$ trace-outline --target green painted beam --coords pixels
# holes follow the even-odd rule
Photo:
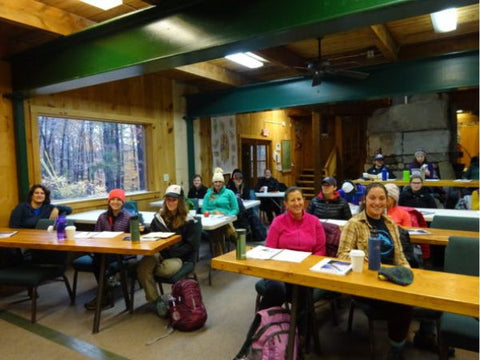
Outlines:
[[[397,95],[404,95],[454,90],[458,88],[479,86],[479,56],[477,51],[472,51],[413,61],[395,63],[367,70],[371,74],[366,80],[356,80],[352,79],[344,80],[337,79],[325,80],[318,86],[311,87],[312,80],[304,78],[278,82],[272,82],[225,91],[191,95],[187,96],[187,112],[189,117],[211,116],[268,110],[272,109],[328,103],[371,99]]]
[[[184,119],[185,119],[187,126],[187,150],[188,164],[188,168],[189,184],[191,184],[193,180],[193,178],[195,174],[195,153],[194,148],[195,150],[194,144],[195,146],[194,139],[194,127],[193,123],[194,119],[189,117],[185,117]]]
[[[432,12],[452,6],[461,6],[476,3],[476,0],[326,0],[319,1],[305,0],[262,0],[237,2],[220,0],[190,1],[186,7],[164,9],[158,6],[98,25],[74,35],[68,36],[12,58],[13,91],[28,92],[32,95],[52,93],[98,84],[154,72],[175,67],[219,58],[233,52],[251,50],[276,46],[303,39],[316,37],[378,23]]]
[[[10,99],[12,103],[13,114],[14,118],[14,126],[15,138],[16,154],[17,176],[17,182],[19,198],[19,201],[26,201],[29,188],[29,181],[28,164],[26,144],[25,114],[24,111],[24,102],[25,98],[19,92],[14,94],[5,94],[4,97]]]

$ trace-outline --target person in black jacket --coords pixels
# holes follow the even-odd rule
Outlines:
[[[202,184],[202,178],[199,174],[195,174],[197,175],[194,175],[192,187],[189,189],[188,196],[189,199],[193,199],[195,198],[199,199],[203,199],[205,195],[208,188]]]
[[[161,301],[157,285],[153,276],[166,277],[171,277],[181,269],[183,262],[193,260],[194,252],[195,227],[194,220],[189,214],[185,203],[183,190],[180,185],[170,185],[166,191],[164,204],[152,221],[150,228],[152,232],[173,232],[182,237],[181,241],[163,250],[159,253],[153,256],[145,256],[140,260],[137,270],[138,279],[142,286],[145,292],[146,300],[150,303],[157,303]]]
[[[366,172],[367,173],[373,175],[378,175],[382,173],[383,168],[387,169],[388,175],[388,179],[396,179],[395,175],[393,173],[384,163],[384,158],[382,154],[376,154],[373,158],[373,166],[369,168]]]
[[[270,169],[265,169],[264,173],[264,177],[259,178],[255,188],[255,192],[274,192],[279,191],[279,184],[278,180],[273,177]],[[261,201],[260,210],[265,211],[267,215],[268,221],[271,223],[273,219],[273,214],[277,215],[281,213],[281,206],[275,199],[269,198],[263,198],[259,200]]]
[[[330,219],[349,220],[352,216],[350,208],[347,201],[341,197],[339,193],[336,191],[337,187],[336,179],[332,177],[325,177],[322,181],[321,188],[321,192],[314,198],[310,202],[307,208],[307,212],[321,219]]]
[[[437,208],[435,200],[429,188],[423,187],[423,178],[419,175],[415,174],[410,176],[410,186],[402,191],[400,195],[398,204],[401,206],[405,206],[417,208]]]

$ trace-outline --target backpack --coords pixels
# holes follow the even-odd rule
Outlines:
[[[175,302],[175,309],[170,309],[171,313],[170,315],[172,327],[182,331],[192,331],[201,328],[207,320],[207,314],[206,309],[203,303],[200,288],[198,282],[193,279],[182,279],[176,282],[175,282],[172,288],[172,296]],[[174,311],[177,314],[173,315]]]
[[[239,353],[235,358],[238,360],[274,360],[285,359],[287,350],[288,338],[290,327],[290,313],[285,309],[279,306],[275,306],[270,308],[258,311],[247,335],[247,337]],[[293,359],[297,359],[298,334],[296,330],[293,353]]]
[[[338,249],[340,236],[341,236],[341,230],[339,226],[334,224],[326,223],[322,222],[322,226],[323,226],[326,238],[326,256],[332,257],[336,257]]]

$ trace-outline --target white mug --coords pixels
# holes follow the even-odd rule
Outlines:
[[[68,226],[65,229],[66,240],[74,240],[75,236],[76,227],[72,225]]]

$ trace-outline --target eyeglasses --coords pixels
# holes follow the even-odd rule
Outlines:
[[[421,182],[411,182],[411,184],[420,185],[423,183]]]

